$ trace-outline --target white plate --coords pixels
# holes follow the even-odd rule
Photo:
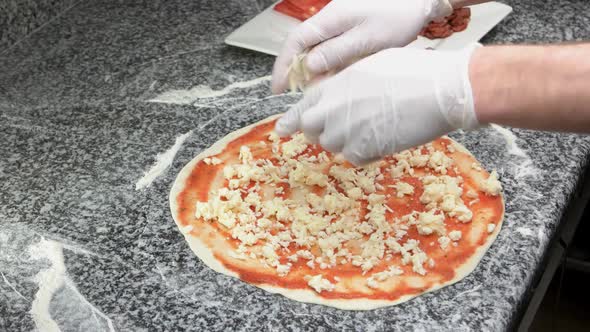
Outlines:
[[[225,43],[231,45],[253,50],[277,56],[287,34],[298,25],[301,21],[280,13],[273,10],[274,5],[268,8],[233,32],[225,39]],[[471,20],[466,30],[455,33],[449,37],[442,39],[431,40],[421,37],[407,46],[418,48],[451,49],[459,49],[474,42],[478,41],[513,10],[510,6],[496,2],[489,2],[471,7]]]

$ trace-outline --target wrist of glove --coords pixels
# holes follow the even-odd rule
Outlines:
[[[468,73],[469,60],[477,44],[460,51],[432,51],[404,48],[388,49],[359,61],[336,75],[308,89],[302,100],[291,109],[277,122],[276,131],[281,137],[301,130],[311,142],[321,144],[324,149],[334,153],[343,153],[344,157],[355,165],[362,165],[409,148],[426,143],[440,136],[459,128],[472,129],[479,125],[474,110],[473,98]]]
[[[293,58],[309,50],[305,65],[312,76],[331,71],[340,69],[361,58],[387,48],[404,46],[413,41],[424,26],[433,19],[448,15],[453,12],[449,0],[411,0],[407,1],[375,0],[360,1],[356,0],[333,0],[318,13],[298,26],[295,30],[290,33],[284,43],[281,51],[275,62],[273,70],[272,91],[277,94],[283,92],[288,87],[287,72]]]

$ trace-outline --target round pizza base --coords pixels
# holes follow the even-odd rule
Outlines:
[[[434,285],[421,293],[402,296],[396,300],[358,299],[327,299],[318,295],[313,289],[289,289],[267,284],[252,284],[271,293],[277,293],[297,301],[324,305],[344,310],[370,310],[400,304],[420,295],[431,292],[460,281],[473,271],[497,237],[503,223],[504,217],[504,211],[492,234],[488,236],[485,243],[477,248],[471,257],[455,271],[455,277],[445,282]],[[253,128],[279,118],[283,114],[276,114],[258,122],[235,131],[227,135],[199,154],[182,168],[171,189],[169,199],[172,216],[179,230],[183,227],[180,222],[178,205],[176,199],[185,187],[186,182],[196,164],[203,159],[220,153],[232,141],[247,133]],[[198,258],[210,268],[217,272],[239,279],[239,275],[233,271],[228,269],[216,259],[210,249],[197,237],[187,234],[183,234],[191,249]],[[454,147],[463,152],[474,157],[465,147],[448,137],[454,143]],[[503,207],[505,198],[500,193]]]

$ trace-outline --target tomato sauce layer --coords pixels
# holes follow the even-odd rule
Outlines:
[[[316,295],[328,299],[372,299],[395,300],[406,295],[418,294],[435,286],[449,281],[455,277],[457,269],[466,263],[487,240],[490,234],[486,231],[473,232],[476,226],[482,228],[491,223],[498,225],[502,218],[504,210],[502,196],[489,196],[478,191],[477,199],[462,198],[467,206],[469,200],[476,203],[468,207],[474,211],[474,221],[465,224],[453,218],[445,217],[446,232],[456,230],[461,231],[464,238],[449,246],[449,250],[445,251],[440,248],[437,234],[422,235],[417,232],[416,227],[410,227],[400,244],[409,238],[419,240],[421,249],[435,261],[435,266],[427,268],[427,274],[422,276],[412,271],[412,264],[402,265],[400,255],[395,255],[389,260],[384,259],[364,276],[360,268],[349,263],[326,269],[321,269],[317,266],[313,269],[306,265],[304,259],[294,263],[289,274],[283,277],[278,276],[275,270],[265,267],[261,264],[245,264],[228,256],[227,251],[237,248],[239,242],[231,237],[229,230],[215,222],[206,222],[195,217],[195,205],[197,201],[207,201],[209,192],[220,188],[211,188],[214,179],[220,177],[225,164],[210,165],[201,160],[195,165],[186,181],[184,188],[176,198],[179,209],[179,221],[183,226],[194,225],[191,235],[197,237],[208,246],[215,246],[214,241],[223,241],[226,250],[213,251],[214,257],[228,269],[238,274],[242,280],[255,284],[265,284],[290,289],[310,289],[304,276],[320,274],[335,284],[337,279],[353,285],[347,290],[324,291]],[[424,189],[419,176],[405,176],[399,179],[394,179],[387,175],[381,182],[385,190],[378,193],[390,195],[385,203],[394,211],[386,213],[387,221],[417,211],[425,211],[425,206],[419,201]],[[253,146],[261,141],[266,141],[268,134],[273,130],[276,120],[256,126],[241,136],[233,140],[216,156],[222,160],[227,160],[231,155],[235,160],[242,145]],[[354,287],[354,283],[375,273],[388,269],[392,265],[399,266],[405,273],[396,277],[399,281],[394,288],[387,290]],[[414,188],[414,193],[400,198],[396,197],[395,190],[388,187],[399,181],[410,183]],[[255,158],[272,158],[271,145],[267,144],[265,148],[256,148]],[[461,175],[465,180],[465,185],[476,186],[465,167],[460,167],[459,173],[451,176]],[[451,144],[448,139],[441,138],[434,141],[435,148],[441,151]],[[299,249],[292,245],[290,253],[278,253],[282,263],[286,262],[286,257]],[[316,145],[307,150],[308,155],[317,155],[324,150]],[[452,157],[461,153],[463,158],[475,161],[474,157],[458,151],[446,154]],[[415,168],[418,174],[435,174],[424,168]],[[388,170],[392,157],[386,157],[387,164],[383,168],[384,174],[389,174]],[[421,282],[408,282],[408,277],[421,277]],[[476,219],[480,210],[486,211],[485,218]],[[470,241],[463,239],[470,234],[476,234],[475,238]],[[311,252],[320,250],[312,247]],[[285,191],[288,196],[288,183]]]

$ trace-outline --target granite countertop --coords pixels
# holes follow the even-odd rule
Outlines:
[[[488,169],[498,169],[506,196],[506,219],[498,238],[474,272],[461,282],[394,307],[364,312],[348,312],[322,306],[298,303],[216,273],[204,266],[192,253],[169,215],[168,192],[177,173],[194,155],[231,131],[286,109],[298,96],[269,97],[269,78],[273,57],[223,45],[223,38],[270,3],[262,0],[195,1],[179,0],[132,2],[100,0],[80,3],[0,55],[0,330],[12,331],[60,329],[64,331],[159,330],[398,330],[501,330],[513,327],[535,276],[543,269],[541,262],[586,168],[590,149],[590,137],[519,130],[502,131],[491,128],[451,135],[474,153]],[[486,43],[550,42],[590,38],[590,9],[585,0],[559,0],[540,4],[532,0],[510,0],[515,11],[482,41]],[[163,153],[179,148],[169,168],[139,191],[135,186]],[[212,98],[201,98],[211,89],[220,91]],[[230,89],[235,82],[250,82],[246,87]]]

